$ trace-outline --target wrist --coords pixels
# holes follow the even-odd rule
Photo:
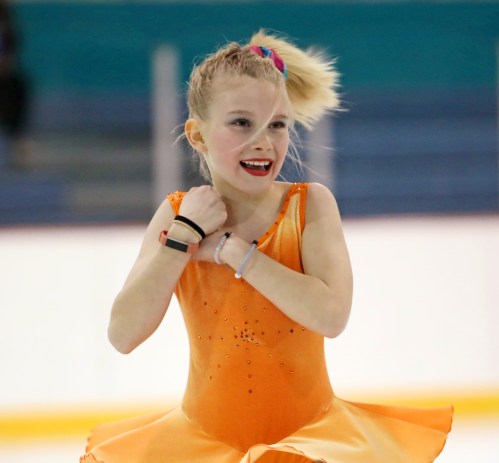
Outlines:
[[[184,227],[174,222],[168,230],[168,236],[176,240],[184,242],[191,244],[197,244],[201,241],[198,235],[193,231],[186,227]]]
[[[192,232],[198,237],[199,241],[202,241],[206,236],[206,234],[202,228],[198,224],[191,220],[187,217],[180,215],[176,215],[173,222],[174,224],[185,227]]]
[[[199,243],[187,243],[168,236],[168,230],[163,230],[160,234],[159,238],[159,242],[164,246],[184,253],[193,254],[197,251],[199,247]]]
[[[239,256],[244,256],[244,244],[248,244],[241,239],[232,233],[229,240],[228,238],[220,251],[218,255],[220,260],[231,267],[237,266],[237,260]]]
[[[226,263],[220,258],[220,254],[227,240],[228,239],[229,239],[232,234],[232,232],[225,232],[224,234],[217,245],[213,256],[213,260],[219,265]]]
[[[236,271],[244,270],[243,278],[252,266],[254,256],[248,255],[252,248],[252,244],[248,243],[242,239],[232,234],[230,238],[226,242],[219,254],[220,259]],[[247,256],[248,259],[245,263],[244,261]],[[241,268],[242,263],[244,268]]]

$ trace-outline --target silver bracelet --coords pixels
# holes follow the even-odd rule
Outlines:
[[[222,237],[219,243],[216,247],[214,254],[214,261],[219,265],[226,263],[220,259],[220,253],[225,243],[230,236],[232,232],[226,232]]]
[[[239,279],[242,277],[242,273],[248,262],[251,256],[255,250],[258,244],[258,240],[254,240],[251,244],[251,246],[247,253],[243,259],[236,273],[235,274],[235,278]]]

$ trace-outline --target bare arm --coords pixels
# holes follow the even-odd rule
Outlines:
[[[342,332],[349,318],[352,299],[352,272],[348,253],[343,234],[339,212],[334,198],[327,188],[317,184],[311,184],[308,190],[306,214],[306,223],[302,239],[302,258],[305,274],[297,272],[259,252],[255,252],[248,263],[243,275],[244,279],[279,308],[283,312],[298,323],[327,337],[335,337]],[[221,259],[236,270],[249,249],[249,244],[236,237],[231,237],[222,250]]]
[[[196,243],[200,239],[187,228],[172,223],[174,218],[174,213],[168,200],[165,200],[158,209],[148,226],[139,255],[113,305],[108,331],[109,340],[117,350],[123,353],[129,353],[151,335],[157,328],[163,319],[178,281],[185,267],[191,258],[190,255],[161,245],[158,240],[161,230],[168,230],[169,236],[186,243]],[[226,221],[225,207],[220,197],[211,187],[204,186],[191,189],[184,198],[179,213],[188,217],[199,225],[208,233],[213,232]]]

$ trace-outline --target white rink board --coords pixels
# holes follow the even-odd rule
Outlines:
[[[462,392],[499,387],[499,338],[495,332],[499,324],[499,216],[476,215],[461,217],[398,217],[345,220],[344,227],[354,270],[355,285],[353,311],[348,327],[340,337],[326,341],[328,365],[336,393],[342,397],[382,394]],[[106,333],[111,304],[138,252],[146,225],[100,227],[18,228],[0,228],[0,360],[2,367],[0,387],[0,410],[61,409],[78,405],[167,402],[180,398],[186,381],[188,361],[188,346],[181,316],[176,304],[171,307],[158,331],[132,354],[124,356],[114,351],[107,340]]]

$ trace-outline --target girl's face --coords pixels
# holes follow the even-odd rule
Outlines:
[[[206,148],[204,155],[215,187],[221,192],[228,188],[250,193],[261,193],[269,188],[281,170],[289,145],[290,102],[284,87],[262,79],[256,79],[245,76],[241,77],[221,76],[215,81],[213,99],[210,105],[208,121],[203,124],[202,133]]]

